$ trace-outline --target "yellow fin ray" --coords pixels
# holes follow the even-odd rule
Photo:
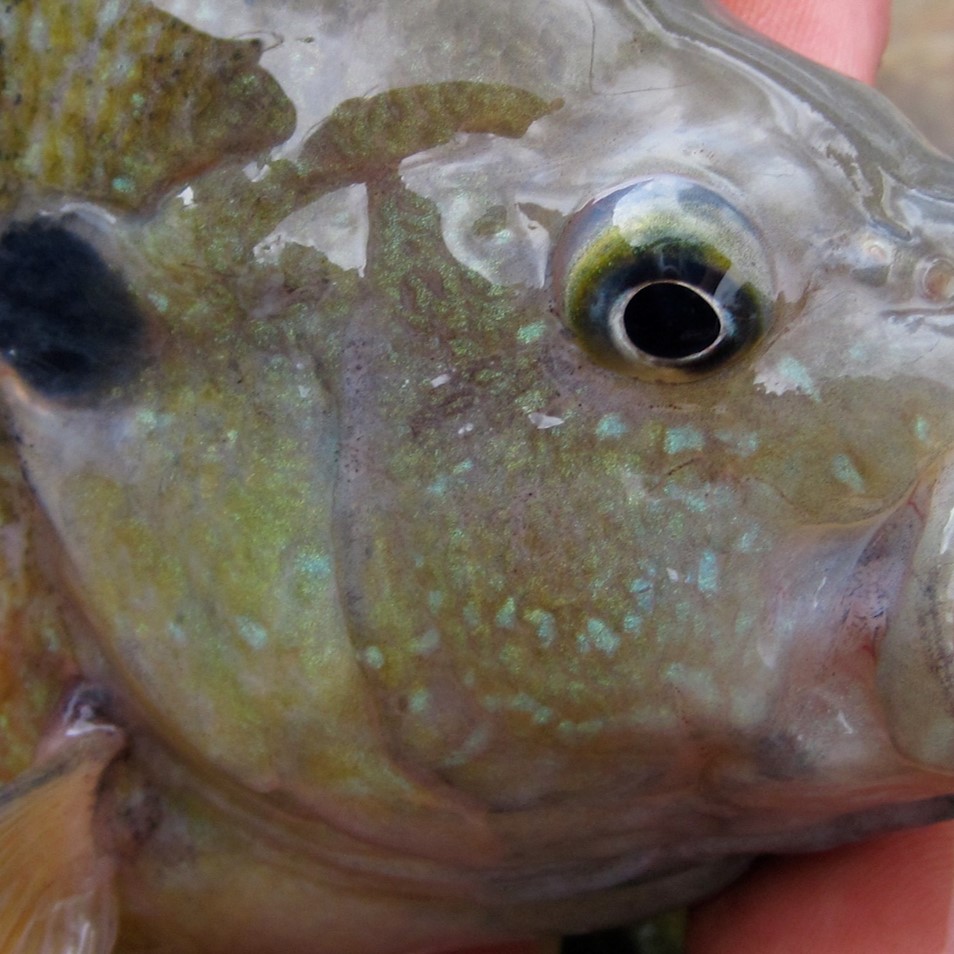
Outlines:
[[[122,745],[122,734],[110,726],[83,723],[66,728],[33,768],[0,790],[0,954],[110,954],[115,939],[117,918],[111,859],[97,844],[94,829],[95,800],[101,774]]]

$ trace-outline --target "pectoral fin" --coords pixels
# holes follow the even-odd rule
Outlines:
[[[109,954],[116,936],[116,910],[111,859],[97,843],[94,830],[94,807],[101,774],[123,745],[122,733],[112,726],[86,720],[84,715],[66,722],[48,742],[33,768],[0,790],[0,954]]]

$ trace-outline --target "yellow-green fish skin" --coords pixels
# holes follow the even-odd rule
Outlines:
[[[954,238],[954,173],[868,91],[736,33],[688,2],[417,0],[163,3],[35,0],[0,10],[4,107],[0,113],[0,244],[54,223],[90,244],[129,293],[143,326],[125,366],[87,391],[45,393],[19,363],[0,310],[1,382],[13,436],[0,449],[4,630],[0,638],[0,773],[20,775],[62,689],[79,676],[105,686],[132,745],[105,777],[98,811],[116,839],[122,951],[406,954],[622,923],[718,889],[762,851],[795,850],[944,815],[952,783],[945,546],[953,497],[949,249]],[[739,274],[760,315],[751,341],[730,361],[666,375],[601,357],[575,312],[623,254],[628,235],[675,235],[693,249],[713,250],[714,221],[732,231],[708,267]]]

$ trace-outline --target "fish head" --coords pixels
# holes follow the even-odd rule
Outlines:
[[[87,666],[126,700],[136,724],[250,814],[267,814],[328,854],[342,830],[391,857],[414,857],[486,900],[563,898],[737,855],[831,843],[874,829],[944,815],[952,786],[954,547],[954,171],[867,90],[745,36],[687,4],[401,2],[261,4],[248,28],[282,30],[285,39],[266,49],[198,32],[235,32],[231,3],[189,29],[149,6],[162,42],[205,43],[239,73],[206,77],[223,108],[201,115],[219,154],[161,148],[129,124],[129,169],[67,173],[35,151],[26,155],[0,247],[6,332],[2,386],[26,472],[49,523]],[[143,114],[165,115],[164,67],[137,48]]]

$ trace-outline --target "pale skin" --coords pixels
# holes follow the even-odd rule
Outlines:
[[[895,833],[870,841],[821,854],[764,860],[749,875],[724,893],[691,913],[687,954],[845,954],[947,954],[954,949],[954,821],[926,828]],[[872,83],[888,37],[890,0],[722,0],[725,6],[750,25],[808,57],[864,82]],[[554,954],[555,944],[527,944],[462,951],[453,954]]]

